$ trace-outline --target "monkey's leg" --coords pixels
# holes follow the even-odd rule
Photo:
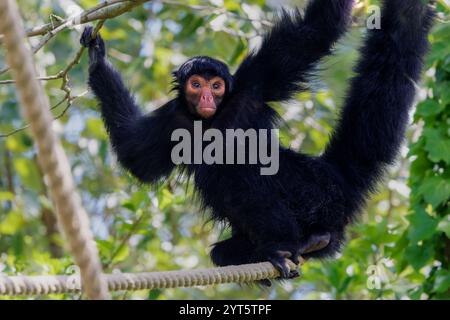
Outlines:
[[[210,254],[212,260],[214,264],[218,266],[237,265],[251,263],[251,257],[255,247],[250,241],[241,235],[233,235],[231,238],[215,243],[213,248]]]
[[[251,259],[252,262],[263,262],[267,261],[271,262],[280,273],[282,278],[291,278],[296,276],[296,273],[291,273],[287,258],[298,265],[301,234],[296,220],[293,214],[281,203],[272,198],[262,196],[260,201],[252,201],[238,210],[229,212],[229,220],[233,221],[233,226],[237,226],[252,244]]]
[[[331,231],[333,232],[315,232],[310,234],[306,239],[301,242],[300,254],[304,259],[317,258],[322,258],[333,257],[336,253],[340,251],[345,239],[345,232],[343,227],[342,229]]]

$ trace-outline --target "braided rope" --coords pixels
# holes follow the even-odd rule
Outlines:
[[[171,288],[182,287],[203,286],[228,283],[247,283],[264,279],[273,279],[279,277],[279,273],[270,262],[204,269],[159,272],[133,273],[104,274],[104,278],[110,291],[131,290],[139,290],[161,288]],[[80,292],[80,279],[78,275],[70,276],[13,276],[9,277],[0,275],[0,295],[42,295]],[[292,263],[290,263],[291,270],[298,268]]]
[[[31,52],[24,42],[25,34],[22,21],[15,0],[1,0],[0,5],[0,31],[4,36],[4,46],[6,50],[6,58],[15,78],[23,113],[30,125],[37,146],[39,162],[48,182],[49,188],[56,210],[59,222],[69,243],[70,250],[80,270],[84,292],[90,299],[105,299],[109,297],[105,281],[102,276],[101,269],[96,247],[90,230],[88,217],[82,206],[80,197],[75,190],[68,160],[57,137],[52,129],[52,116],[50,111],[48,98],[45,94],[41,85],[36,79],[36,74]]]

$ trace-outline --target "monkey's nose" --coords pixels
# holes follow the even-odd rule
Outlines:
[[[213,101],[213,97],[210,95],[204,95],[201,97],[201,101],[202,100],[206,102],[211,102]]]

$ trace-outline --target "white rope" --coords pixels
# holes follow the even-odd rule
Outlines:
[[[133,290],[202,286],[230,283],[246,283],[266,279],[273,279],[279,277],[279,272],[268,262],[261,263],[205,269],[141,273],[129,273],[105,274],[104,278],[110,291]],[[78,275],[68,276],[4,276],[0,275],[0,295],[42,295],[68,293],[76,293],[80,292],[80,279]],[[290,263],[291,270],[298,268],[292,263]]]

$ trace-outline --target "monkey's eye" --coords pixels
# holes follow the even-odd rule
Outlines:
[[[221,84],[219,83],[214,83],[213,85],[213,89],[216,90],[220,89],[221,88]]]
[[[195,81],[191,83],[194,88],[200,88],[201,86],[199,82]]]

